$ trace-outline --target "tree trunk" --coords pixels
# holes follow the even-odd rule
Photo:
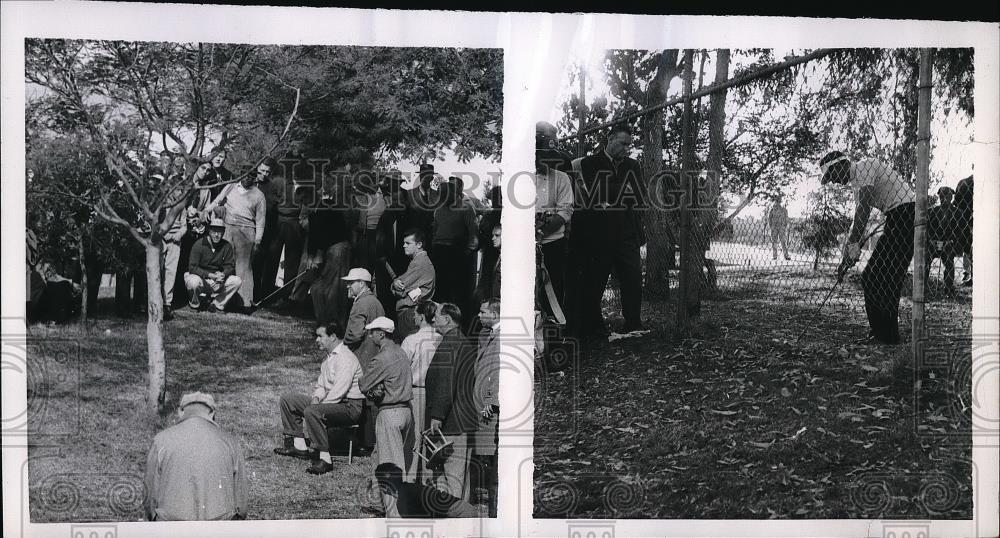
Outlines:
[[[819,269],[819,262],[822,254],[820,250],[816,250],[816,254],[814,259],[813,270],[816,273]]]
[[[79,234],[77,245],[78,249],[79,265],[81,272],[81,287],[82,291],[81,304],[81,308],[79,316],[79,320],[84,329],[87,330],[88,312],[89,303],[88,298],[89,282],[86,264],[86,258],[84,244],[85,236],[82,230]]]
[[[162,241],[152,239],[145,245],[146,257],[147,292],[148,300],[147,305],[148,315],[146,328],[148,361],[148,378],[147,409],[150,415],[156,417],[161,416],[164,410],[165,398],[165,353],[162,329],[163,309],[161,270]]]
[[[661,210],[666,199],[669,186],[665,183],[666,177],[663,173],[663,149],[664,109],[659,109],[641,117],[641,124],[643,151],[641,161],[642,172],[646,182],[651,207],[646,211],[645,220],[647,242],[646,251],[646,270],[644,280],[644,291],[652,297],[665,298],[669,296],[669,268],[672,264],[673,254],[673,241],[668,214]],[[676,75],[677,51],[661,51],[658,69],[646,92],[646,106],[662,103],[666,98],[670,82]]]
[[[708,207],[703,208],[700,212],[700,224],[697,228],[702,235],[701,258],[711,247],[711,235],[718,222],[718,209],[724,151],[725,105],[728,91],[724,89],[711,95],[709,105],[709,146],[707,164],[708,173],[704,187]],[[729,49],[721,49],[717,52],[715,77],[713,84],[721,84],[728,79],[730,56]],[[703,259],[703,264],[709,273],[702,280],[705,289],[714,292],[717,286],[717,279],[713,278],[714,268],[714,260]]]
[[[701,249],[693,233],[695,226],[692,208],[694,204],[693,196],[697,179],[694,158],[694,145],[696,138],[696,129],[693,119],[693,102],[689,99],[684,101],[682,116],[682,164],[681,181],[683,188],[681,211],[681,231],[680,235],[681,251],[681,263],[679,289],[679,305],[677,311],[678,328],[682,334],[687,333],[691,321],[699,316],[701,291],[700,277],[703,260],[703,250],[699,256],[695,253]],[[693,76],[692,62],[693,58],[693,51],[689,49],[684,51],[683,96],[688,97],[692,94]]]

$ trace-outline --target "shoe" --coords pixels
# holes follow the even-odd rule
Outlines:
[[[963,280],[962,285],[964,287],[969,287],[973,286],[973,279]]]
[[[225,310],[223,309],[218,308],[214,303],[210,303],[207,308],[207,312],[214,313],[225,314]]]
[[[791,259],[791,257],[790,256],[786,254],[784,258],[786,261],[790,261]]]
[[[292,457],[308,461],[312,459],[312,453],[307,450],[300,450],[293,447],[279,447],[273,449],[273,452],[278,455]]]
[[[306,472],[316,475],[320,475],[328,473],[334,469],[333,463],[328,463],[322,460],[316,460],[311,466],[306,469]]]

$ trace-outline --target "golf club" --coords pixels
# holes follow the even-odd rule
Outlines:
[[[251,303],[250,309],[251,313],[257,309],[260,305],[265,303],[273,297],[293,283],[309,270],[304,270],[294,277],[270,294],[259,301]]]

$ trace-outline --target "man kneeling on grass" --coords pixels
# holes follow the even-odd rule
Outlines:
[[[235,259],[232,245],[224,239],[225,225],[222,219],[214,218],[210,222],[208,235],[198,240],[192,247],[188,269],[184,276],[184,281],[190,297],[189,306],[195,310],[201,310],[201,294],[210,299],[215,297],[207,307],[210,312],[223,312],[227,303],[241,286],[242,281],[235,273]]]
[[[311,396],[300,394],[286,394],[281,396],[279,405],[282,417],[284,446],[273,449],[276,454],[314,461],[306,470],[311,474],[325,474],[333,469],[327,427],[359,425],[365,398],[358,386],[362,373],[358,359],[343,342],[343,330],[338,322],[332,321],[316,328],[316,342],[321,349],[329,353],[322,364],[320,373]]]

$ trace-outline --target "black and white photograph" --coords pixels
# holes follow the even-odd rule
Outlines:
[[[972,48],[898,49],[760,49],[606,50],[575,58],[560,75],[557,108],[536,123],[537,316],[542,345],[535,382],[534,517],[539,518],[768,519],[969,519],[973,518],[971,332],[975,263],[972,249],[974,56]]]
[[[230,43],[38,39],[24,41],[28,361],[36,374],[28,384],[28,455],[29,506],[32,522],[449,517],[496,517],[498,383],[496,358],[499,288],[494,288],[503,97],[503,50],[493,49],[251,45]]]

